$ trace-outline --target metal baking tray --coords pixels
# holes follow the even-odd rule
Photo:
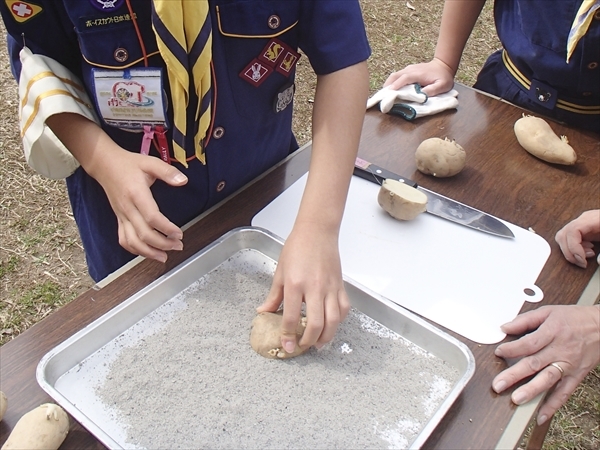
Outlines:
[[[94,392],[99,379],[90,380],[90,370],[80,370],[87,365],[93,368],[94,373],[109,363],[102,360],[108,347],[112,346],[127,333],[151,314],[226,261],[242,251],[250,249],[257,252],[275,266],[284,242],[268,231],[257,227],[244,227],[232,230],[204,249],[57,346],[45,355],[38,365],[36,374],[39,385],[77,421],[106,446],[110,448],[142,448],[126,444],[126,432],[107,419],[112,415]],[[344,276],[345,287],[353,308],[400,336],[425,354],[432,355],[458,372],[458,377],[444,397],[410,443],[410,449],[418,449],[422,446],[463,390],[475,371],[475,360],[469,348],[458,340],[405,309],[370,291]]]

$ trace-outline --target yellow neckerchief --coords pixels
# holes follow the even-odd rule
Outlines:
[[[185,145],[186,134],[190,128],[190,132],[194,132],[193,128],[188,127],[186,113],[191,89],[190,75],[193,82],[193,88],[198,97],[198,106],[195,116],[195,123],[198,127],[194,137],[195,156],[204,164],[205,156],[202,143],[210,124],[211,110],[211,76],[210,63],[212,55],[212,31],[208,0],[187,1],[183,0],[153,0],[153,28],[156,35],[159,50],[166,64],[174,112],[173,146],[175,159],[187,168]]]
[[[568,63],[576,47],[578,42],[586,33],[594,16],[595,11],[600,7],[600,0],[584,0],[580,7],[573,22],[567,41],[567,55],[566,62]]]

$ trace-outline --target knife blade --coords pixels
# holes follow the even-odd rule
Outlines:
[[[354,171],[354,175],[372,182],[381,185],[385,179],[395,179],[415,188],[426,194],[428,201],[426,207],[427,212],[447,220],[484,232],[501,237],[511,238],[515,237],[511,230],[503,223],[498,219],[486,213],[420,186],[415,182],[409,179],[396,174],[371,163],[360,158],[356,158]]]

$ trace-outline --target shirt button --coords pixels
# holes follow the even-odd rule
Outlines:
[[[281,22],[279,16],[275,15],[271,15],[268,19],[268,26],[272,29],[277,29],[280,25]]]
[[[223,127],[216,127],[213,132],[213,136],[215,139],[219,139],[222,138],[225,133],[225,131]]]
[[[221,192],[225,187],[226,186],[226,182],[224,181],[220,181],[217,185],[216,190],[218,191],[216,192]]]
[[[128,56],[128,51],[124,48],[117,48],[114,52],[113,56],[116,61],[122,63],[126,61],[127,61],[129,54]]]
[[[592,70],[597,68],[598,67],[598,63],[596,62],[593,62],[589,63],[587,67],[588,69],[592,69]]]
[[[599,9],[595,12],[594,17],[594,19],[599,20],[600,20],[600,9]]]

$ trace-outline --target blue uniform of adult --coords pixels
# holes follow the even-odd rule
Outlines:
[[[162,213],[180,227],[281,160],[298,147],[291,130],[292,106],[276,113],[273,103],[278,93],[293,81],[294,73],[287,77],[275,71],[257,88],[238,75],[264,48],[274,37],[293,49],[302,48],[317,74],[327,74],[366,60],[370,53],[358,1],[268,0],[209,0],[213,31],[213,57],[216,99],[213,110],[213,126],[206,149],[206,166],[192,158],[187,169],[177,165],[189,178],[186,186],[173,188],[158,180],[151,189]],[[124,1],[72,0],[33,0],[44,12],[23,23],[16,22],[3,1],[0,6],[8,32],[13,71],[17,78],[20,72],[19,52],[24,40],[33,53],[44,54],[63,64],[82,80],[92,98],[94,94],[92,68],[119,69],[144,66],[142,47]],[[118,245],[117,221],[102,187],[80,167],[67,181],[69,196],[84,246],[90,275],[97,281],[135,257]],[[151,22],[151,2],[147,0],[130,0],[149,61],[149,67],[165,67],[158,50]],[[104,130],[121,146],[131,151],[140,151],[142,134],[125,131],[103,124]],[[191,132],[188,138],[188,157],[194,157],[193,137]],[[193,120],[196,99],[191,99],[187,121]],[[167,115],[172,124],[172,110],[168,107]],[[169,91],[165,76],[164,89]]]
[[[498,35],[504,49],[496,52],[490,56],[481,71],[474,87],[495,95],[524,108],[583,129],[591,130],[600,133],[600,10],[597,10],[586,34],[578,43],[570,61],[566,63],[567,38],[582,0],[495,0],[494,15]]]

